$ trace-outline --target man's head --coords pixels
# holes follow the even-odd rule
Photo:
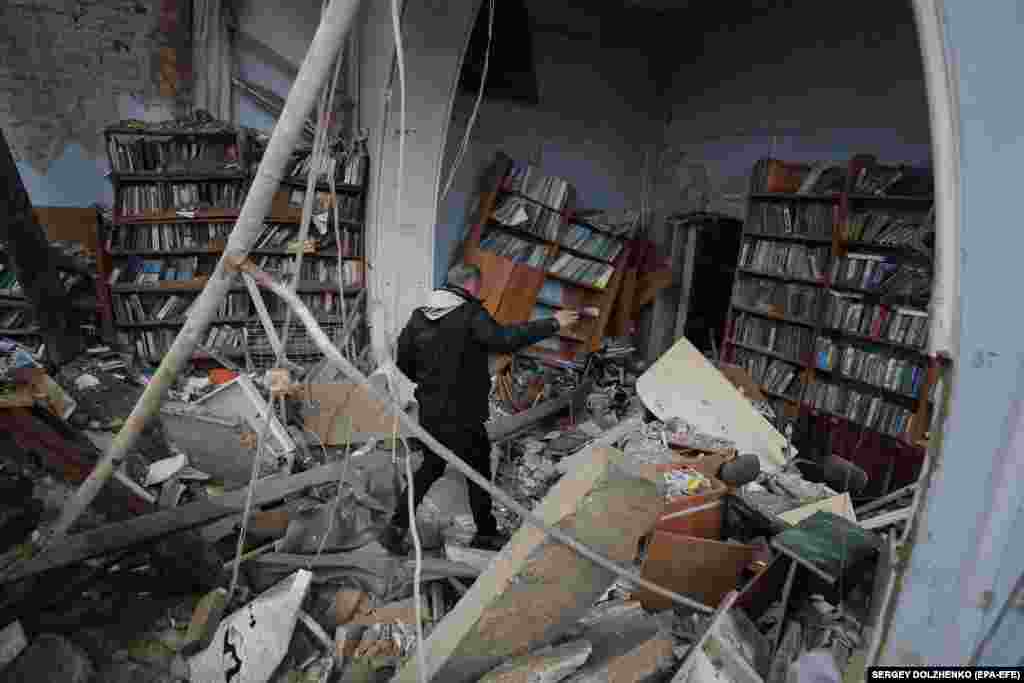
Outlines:
[[[473,296],[478,298],[482,282],[482,276],[480,268],[476,265],[463,263],[454,266],[448,271],[447,284],[453,286],[461,288]]]

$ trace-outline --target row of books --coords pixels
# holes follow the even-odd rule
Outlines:
[[[878,211],[864,211],[851,214],[843,228],[843,239],[851,241],[871,242],[883,245],[901,246],[913,243],[926,229],[925,216],[918,214],[902,214]]]
[[[133,349],[139,357],[155,363],[161,360],[166,355],[178,334],[178,330],[174,328],[162,327],[148,329],[123,331],[118,335],[121,344]],[[242,353],[245,348],[244,328],[239,326],[221,325],[212,325],[204,341],[205,348],[233,354]]]
[[[739,267],[764,273],[809,280],[820,280],[829,255],[829,247],[811,247],[801,244],[791,244],[766,240],[748,240],[742,244],[739,262]]]
[[[480,248],[489,251],[518,263],[522,263],[537,268],[542,268],[549,258],[549,246],[529,242],[508,234],[493,230],[480,241]]]
[[[337,258],[329,258],[303,259],[300,272],[296,270],[297,262],[295,258],[290,256],[261,256],[255,260],[258,268],[277,274],[281,277],[294,278],[298,275],[297,279],[303,282],[338,283],[339,279],[346,286],[363,286],[363,272],[362,263],[357,261],[342,261],[340,270]]]
[[[548,273],[576,282],[599,289],[604,289],[609,283],[614,272],[614,267],[609,264],[578,257],[571,254],[561,254],[548,269]]]
[[[515,196],[504,197],[494,213],[494,220],[504,226],[514,228],[528,232],[548,241],[554,241],[558,239],[563,227],[562,215]]]
[[[367,168],[368,158],[365,149],[362,145],[357,145],[350,149],[344,149],[339,145],[327,154],[323,155],[319,169],[314,170],[318,178],[334,178],[336,183],[351,185],[361,185]],[[296,154],[286,168],[286,176],[298,177],[304,180],[309,172],[312,160],[311,150],[305,150]]]
[[[144,285],[170,281],[186,281],[212,274],[216,264],[216,257],[211,256],[203,257],[196,255],[165,259],[142,259],[134,256],[126,263],[113,267],[109,279],[109,284],[131,284]]]
[[[621,239],[599,232],[585,225],[579,224],[570,224],[566,233],[559,241],[564,246],[594,257],[608,261],[614,261],[624,248],[625,244]]]
[[[344,221],[361,221],[362,209],[362,201],[361,197],[349,194],[333,193],[324,190],[308,190],[305,187],[291,190],[289,197],[289,205],[294,208],[303,208],[306,193],[310,191],[314,193],[312,208],[314,214],[323,214],[330,212],[325,218],[325,225],[329,225],[329,221],[333,220],[333,209],[337,205],[338,218]]]
[[[818,310],[817,305],[821,289],[815,286],[792,283],[783,283],[755,277],[740,278],[736,284],[735,303],[745,307],[785,316],[790,318],[812,322]]]
[[[565,208],[572,190],[571,185],[562,178],[544,175],[534,165],[514,162],[505,180],[505,186],[507,190],[520,193],[539,203],[559,211]]]
[[[809,406],[844,418],[873,430],[896,437],[906,437],[911,431],[914,421],[914,412],[886,400],[879,396],[862,392],[848,386],[819,381],[812,383],[808,386],[804,401]]]
[[[343,229],[339,231],[340,237],[340,256],[347,258],[361,258],[363,254],[363,246],[364,237],[361,231],[353,229]],[[339,246],[337,240],[338,234],[330,231],[326,236],[319,240],[319,256],[338,256]]]
[[[877,195],[883,195],[890,194],[892,190],[903,177],[904,173],[902,167],[890,167],[874,163],[864,165],[855,177],[853,185],[853,191],[858,194]]]
[[[206,172],[218,170],[241,170],[238,140],[228,136],[170,137],[149,137],[125,135],[112,135],[108,140],[108,149],[113,171],[123,173],[143,173]]]
[[[770,393],[784,396],[799,401],[802,385],[799,379],[800,368],[796,366],[777,359],[772,359],[764,355],[738,348],[734,354],[734,362],[745,369],[757,383]]]
[[[808,328],[774,321],[744,313],[740,313],[735,316],[733,323],[733,341],[737,343],[782,355],[796,363],[801,363],[800,359],[810,347],[813,340],[813,331]]]
[[[842,376],[915,398],[919,395],[921,389],[926,379],[927,371],[923,364],[894,356],[884,351],[874,351],[847,344],[843,344],[826,337],[820,337],[816,340],[815,351],[816,368],[837,372]]]
[[[747,225],[747,233],[783,236],[798,236],[819,239],[831,239],[836,218],[837,207],[830,203],[826,204],[802,202],[793,204],[772,202],[751,202]]]
[[[106,245],[108,250],[150,250],[157,251],[206,248],[217,242],[226,240],[234,227],[234,223],[222,222],[204,222],[202,223],[160,223],[121,225],[112,227],[109,232]]]
[[[856,253],[850,253],[844,257],[838,258],[833,262],[831,272],[831,280],[833,284],[867,291],[876,291],[900,268],[900,264],[890,260],[884,256],[876,254]]]
[[[923,349],[927,339],[929,316],[926,311],[903,307],[892,307],[880,304],[865,303],[860,296],[834,292],[829,292],[824,322],[826,327],[867,337]]]
[[[620,238],[627,237],[638,229],[641,219],[641,213],[637,210],[620,210],[616,211],[600,210],[581,210],[575,212],[570,220],[574,223],[581,223],[597,230]]]
[[[171,182],[134,184],[121,187],[119,191],[118,209],[122,215],[130,216],[152,211],[187,210],[202,208],[236,209],[240,206],[246,195],[247,183],[243,181],[208,181],[177,183]]]
[[[845,166],[831,162],[818,162],[810,164],[785,162],[777,159],[764,158],[755,163],[751,178],[751,193],[781,193],[811,195],[826,195],[840,193],[845,186],[847,173]]]
[[[341,297],[337,291],[325,291],[316,293],[300,293],[299,297],[312,313],[318,316],[338,316],[342,314]],[[271,316],[280,317],[287,315],[288,311],[287,305],[274,295],[264,295],[264,300]]]

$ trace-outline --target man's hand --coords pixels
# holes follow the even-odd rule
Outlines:
[[[579,313],[574,310],[560,310],[553,315],[559,323],[560,329],[564,329],[569,327],[579,321],[580,317]]]

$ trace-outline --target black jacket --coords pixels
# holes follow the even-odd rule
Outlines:
[[[421,420],[459,424],[482,423],[489,418],[490,377],[488,359],[489,353],[513,353],[557,333],[560,324],[554,319],[545,319],[505,327],[496,322],[479,300],[460,288],[449,286],[442,289],[462,298],[465,302],[434,320],[426,314],[427,306],[414,311],[398,340],[397,365],[417,386],[416,392]]]

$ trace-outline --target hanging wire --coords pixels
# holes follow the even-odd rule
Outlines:
[[[470,136],[473,129],[484,94],[489,68],[489,64],[493,34],[493,28],[496,4],[497,0],[490,0],[487,41],[484,57],[484,62],[477,96],[462,139],[458,150],[454,159],[439,200],[444,201],[448,195],[468,147]]]

